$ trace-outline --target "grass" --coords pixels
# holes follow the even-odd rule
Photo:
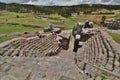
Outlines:
[[[48,26],[50,24],[55,23],[52,25],[56,25],[55,26],[63,28],[64,26],[64,30],[65,29],[69,28],[66,26],[69,26],[69,23],[61,24],[63,20],[64,21],[69,22],[67,19],[61,16],[56,14],[46,15],[37,15],[29,13],[19,13],[4,11],[0,11],[0,34],[11,34],[17,32],[24,32],[28,31],[26,32],[40,31],[44,26]],[[19,36],[6,36],[8,37],[4,37],[0,38],[0,43],[7,40],[17,37]],[[39,28],[34,28],[35,25],[36,26],[41,27]],[[46,18],[46,20],[42,19],[45,18]],[[26,25],[27,25],[27,27],[23,26]],[[33,27],[31,27],[32,25]],[[72,27],[71,25],[70,27]]]
[[[0,11],[0,24],[8,24],[9,27],[9,24],[27,25],[36,26],[42,27],[49,26],[47,25],[52,24],[56,26],[54,27],[62,27],[63,28],[64,26],[64,29],[71,29],[72,25],[71,27],[71,24],[74,25],[75,21],[70,20],[72,19],[66,18],[65,18],[57,14],[45,15],[34,14],[28,13],[19,13],[4,11]],[[65,22],[65,24],[61,24],[64,22]],[[17,17],[18,15],[19,17],[20,18]]]
[[[120,34],[116,33],[107,32],[112,36],[113,40],[114,40],[118,43],[120,44]]]
[[[49,24],[53,24],[56,28],[57,27],[61,28],[65,30],[72,29],[74,25],[78,22],[83,22],[87,20],[94,21],[98,21],[100,22],[102,15],[98,15],[88,14],[89,15],[79,14],[81,15],[66,18],[61,16],[57,14],[45,15],[38,14],[26,13],[18,13],[6,11],[0,11],[0,34],[10,34],[16,32],[23,32],[27,31],[29,32],[42,30],[40,29],[42,28],[49,25]],[[119,17],[120,11],[112,11],[116,14],[112,15],[104,15],[107,16],[107,21],[111,21],[117,17]],[[1,41],[5,40],[9,39],[8,38],[4,39],[6,38],[2,39],[0,39]],[[36,26],[40,28],[32,28]],[[114,39],[118,42],[120,42],[119,40],[116,40],[116,38]],[[11,37],[9,38],[10,40],[11,38]],[[28,27],[25,27],[26,26]]]
[[[68,78],[64,76],[62,76],[58,79],[61,80],[73,80],[75,79]]]
[[[27,32],[36,31],[42,30],[40,28],[36,28],[26,27],[19,25],[9,25],[4,24],[0,25],[0,34],[10,34],[16,32],[22,32],[29,31]]]
[[[107,76],[108,78],[107,73],[96,73],[95,76],[95,78],[100,77],[101,79],[102,80],[107,80]]]
[[[19,36],[8,36],[0,38],[0,43],[1,43],[8,40],[18,37]]]
[[[54,26],[56,27],[60,27],[66,29],[72,29],[76,22],[83,22],[87,20],[94,21],[100,21],[102,16],[104,15],[98,15],[89,14],[87,15],[81,14],[77,16],[71,17],[66,18],[61,16],[57,14],[45,15],[38,14],[24,13],[19,13],[4,11],[0,11],[0,24],[4,23],[5,24],[9,23],[13,24],[24,25],[29,25],[42,27],[47,26],[50,24],[56,25]],[[109,21],[111,21],[115,19],[119,13],[119,11],[112,11],[116,13],[113,15],[105,15],[107,18],[106,20]],[[64,24],[61,22],[65,22]],[[19,18],[17,17],[18,15],[19,17]],[[45,19],[42,18],[47,18]]]
[[[1,11],[0,14],[1,12],[0,17],[0,23],[16,23],[20,25],[23,24],[28,25],[41,26],[45,26],[49,24],[49,21],[45,21],[40,19],[38,16],[28,13],[17,13],[13,12]],[[16,17],[19,16],[19,18]]]

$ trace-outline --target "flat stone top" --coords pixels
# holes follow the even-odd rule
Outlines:
[[[60,33],[62,34],[58,35],[64,38],[69,39],[70,37],[70,33]]]
[[[69,77],[67,78],[73,80],[79,80],[81,75],[83,75],[79,73],[78,68],[77,68],[72,60],[66,59],[60,57],[54,56],[55,57],[51,57],[35,58],[29,58],[17,57],[11,58],[13,57],[0,57],[0,80],[59,80],[61,76]]]

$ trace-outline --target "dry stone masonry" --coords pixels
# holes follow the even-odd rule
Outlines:
[[[15,57],[13,56],[28,57],[38,57],[48,55],[53,55],[57,54],[60,48],[56,40],[56,38],[57,36],[53,34],[50,35],[45,37],[38,38],[28,39],[29,40],[24,39],[20,39],[13,41],[8,44],[1,47],[0,48],[0,55],[3,56],[8,56]]]
[[[13,39],[13,40],[7,42],[0,45],[0,80],[120,80],[120,53],[115,43],[112,39],[111,37],[107,36],[108,34],[102,30],[96,29],[85,29],[85,32],[82,32],[80,42],[81,40],[82,44],[77,53],[72,52],[72,47],[74,43],[72,39],[70,41],[71,37],[70,33],[65,33],[57,35],[53,33],[53,34],[48,35],[40,37],[22,38]],[[65,57],[66,55],[70,55],[70,53],[74,54],[75,58],[74,59],[70,59]],[[64,57],[55,54],[57,54],[61,52],[65,52],[65,53]],[[58,36],[62,38],[60,38],[60,44],[59,42],[59,38],[57,41]],[[66,51],[63,50],[65,47]]]
[[[91,38],[90,38],[84,43],[83,47],[78,50],[77,57],[78,65],[77,63],[78,67],[79,67],[85,71],[87,71],[88,74],[96,80],[102,80],[103,76],[103,75],[109,80],[119,80],[120,78],[120,54],[111,38],[107,37],[106,38],[106,33],[104,31],[98,30],[97,31]]]
[[[109,29],[116,29],[114,30],[120,29],[120,19],[116,19],[115,21],[111,22],[107,22],[103,23],[103,27],[107,27]]]

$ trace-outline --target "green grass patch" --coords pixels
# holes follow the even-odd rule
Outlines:
[[[106,73],[102,73],[101,76],[101,80],[107,80],[107,74]]]
[[[106,74],[108,73],[103,73],[105,72],[101,73],[97,73],[95,74],[95,78],[100,77],[101,79],[102,80],[107,80],[108,75]]]
[[[0,39],[0,43],[1,43],[8,40],[18,37],[19,36],[6,36],[1,38]]]
[[[28,31],[29,32],[42,30],[40,28],[36,28],[26,27],[19,25],[9,25],[3,24],[1,25],[0,26],[0,34],[8,34],[16,32],[23,32]]]
[[[118,43],[120,44],[120,34],[116,33],[107,32],[112,36],[113,40],[114,40]]]
[[[49,19],[58,20],[64,20],[65,18],[57,14],[52,14],[48,16]]]
[[[71,18],[67,18],[65,22],[66,22],[65,25],[65,29],[72,29],[76,22],[75,20]]]
[[[58,79],[61,80],[75,80],[64,76],[62,76]]]
[[[6,26],[10,26],[10,27],[12,26],[8,24],[17,24],[17,25],[25,30],[28,29],[29,30],[31,31],[29,27],[29,29],[27,28],[25,29],[24,26],[24,25],[29,26],[29,25],[33,27],[37,26],[42,28],[49,25],[50,24],[56,25],[54,26],[57,27],[67,30],[70,29],[72,29],[74,25],[78,22],[85,22],[87,20],[94,21],[98,21],[98,23],[101,19],[101,16],[103,15],[91,15],[93,14],[85,15],[81,14],[77,16],[71,17],[66,18],[61,16],[57,14],[53,14],[47,15],[43,14],[39,14],[23,13],[18,13],[6,11],[0,11],[0,24],[6,24]],[[111,16],[112,15],[107,16],[107,19],[105,20],[111,21],[115,19],[113,18],[119,17],[115,15],[119,15],[119,13],[120,11],[113,11],[115,14]],[[10,29],[7,33],[10,33]],[[19,28],[20,32],[22,31]],[[6,33],[6,32],[7,31],[3,32]],[[13,28],[16,29],[18,28]]]
[[[65,18],[57,14],[45,15],[36,14],[26,13],[19,13],[4,11],[0,11],[0,24],[6,24],[6,26],[11,26],[8,24],[12,24],[15,25],[13,24],[22,25],[29,25],[35,27],[33,26],[38,26],[43,28],[44,27],[50,25],[48,24],[52,24],[56,26],[54,27],[62,27],[63,28],[64,26],[64,29],[71,29],[73,26],[75,22],[76,21],[74,21],[70,18]],[[22,28],[24,27],[20,26],[18,27],[22,27]]]

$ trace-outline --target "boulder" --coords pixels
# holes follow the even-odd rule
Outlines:
[[[71,36],[70,33],[63,33],[59,35],[62,39],[60,40],[61,44],[61,47],[66,50],[69,48],[70,36]]]

